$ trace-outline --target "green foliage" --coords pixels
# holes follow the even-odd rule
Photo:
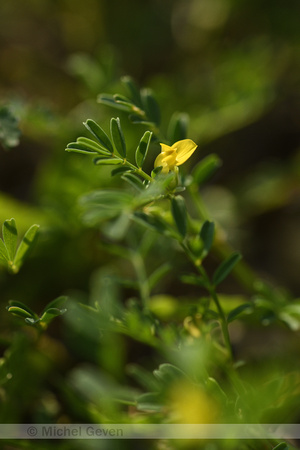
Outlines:
[[[159,151],[158,141],[167,145],[187,138],[189,119],[186,113],[174,113],[169,120],[164,120],[152,90],[138,87],[131,77],[123,77],[122,82],[127,90],[127,96],[120,94],[103,94],[98,97],[100,103],[127,113],[131,124],[124,125],[126,118],[110,118],[109,133],[91,118],[83,124],[93,138],[81,137],[66,146],[74,172],[67,182],[62,175],[52,186],[59,212],[52,221],[48,218],[36,257],[28,260],[28,267],[18,273],[37,239],[38,225],[31,226],[19,245],[15,219],[4,221],[0,249],[0,263],[32,289],[21,293],[13,288],[7,311],[18,319],[7,323],[19,337],[18,343],[8,341],[0,370],[0,382],[10,401],[13,394],[5,374],[20,370],[21,353],[34,356],[32,366],[24,364],[29,377],[34,369],[39,378],[35,394],[47,405],[42,414],[34,403],[30,412],[33,421],[55,423],[65,417],[71,422],[120,423],[276,423],[294,419],[294,405],[299,402],[299,378],[290,364],[285,372],[282,366],[285,356],[281,354],[277,363],[271,354],[262,357],[255,355],[255,378],[251,372],[253,360],[235,336],[255,330],[265,330],[268,324],[292,333],[300,329],[300,305],[287,292],[268,285],[259,279],[227,241],[226,227],[210,210],[202,198],[202,187],[216,173],[221,161],[218,155],[210,154],[199,161],[190,172],[171,161],[169,173],[162,167],[153,168],[153,162]],[[34,299],[42,292],[46,298],[55,298],[38,315]],[[24,420],[27,411],[15,412],[9,411],[11,420]],[[233,281],[240,285],[243,295],[232,295]],[[147,126],[145,133],[134,133],[132,124]],[[50,335],[47,330],[53,319],[60,328]],[[62,287],[70,294],[57,297],[56,291]],[[282,449],[285,444],[272,439],[272,444]],[[40,263],[39,280],[34,273]],[[21,381],[14,388],[17,393],[22,387]],[[48,390],[53,397],[47,402]],[[169,156],[177,158],[172,149]],[[227,293],[225,279],[230,287]],[[93,163],[86,156],[93,156]]]
[[[216,155],[211,154],[213,155],[209,155],[198,163],[193,170],[192,174],[194,182],[199,186],[206,182],[216,171],[221,165],[221,161],[219,157]]]
[[[149,146],[151,139],[153,133],[149,131],[146,131],[141,139],[137,148],[136,151],[135,157],[137,166],[140,168],[142,168],[146,157],[148,152]]]
[[[244,313],[246,314],[250,314],[253,313],[253,304],[251,303],[246,303],[242,304],[230,311],[227,318],[228,323],[234,320]]]
[[[180,140],[186,139],[188,134],[189,116],[185,113],[174,113],[171,118],[169,124],[167,135],[168,135],[168,140],[171,142],[176,142]]]
[[[179,232],[183,238],[186,236],[187,230],[187,212],[184,198],[182,196],[178,195],[178,196],[172,198],[171,207],[173,217],[177,228]]]
[[[274,447],[273,446],[273,450],[288,450],[289,448],[289,446],[288,445],[284,443],[281,443],[279,444]]]
[[[92,120],[88,119],[84,124],[86,128],[90,131],[99,142],[102,147],[111,153],[113,153],[113,146],[109,138],[102,128]]]
[[[151,90],[149,89],[139,89],[138,87],[132,78],[127,76],[122,78],[122,81],[128,91],[129,97],[127,98],[120,94],[112,95],[104,94],[98,95],[98,102],[105,105],[110,106],[116,109],[129,113],[129,118],[132,123],[144,125],[150,128],[153,133],[159,138],[159,127],[161,119],[161,115],[160,108]]]
[[[123,334],[156,350],[161,347],[168,360],[151,373],[137,365],[131,366],[129,372],[145,390],[140,393],[131,393],[127,390],[123,401],[131,403],[144,414],[156,414],[156,420],[160,421],[166,406],[172,409],[172,389],[177,389],[178,404],[185,405],[185,400],[180,401],[181,389],[195,401],[201,397],[202,405],[197,413],[200,420],[214,420],[200,414],[211,409],[211,401],[216,403],[218,420],[238,421],[236,403],[243,421],[261,420],[267,412],[264,407],[258,411],[254,405],[250,406],[249,394],[252,389],[237,371],[232,379],[229,374],[234,358],[228,326],[236,321],[264,321],[269,320],[285,322],[293,329],[298,329],[298,307],[289,305],[285,298],[274,302],[274,292],[253,286],[256,296],[224,302],[222,295],[216,293],[216,289],[230,274],[238,276],[241,269],[250,277],[250,270],[241,261],[241,254],[227,248],[215,270],[210,275],[202,261],[218,254],[220,244],[219,237],[223,232],[219,224],[212,220],[199,198],[199,189],[220,167],[220,157],[212,154],[201,160],[186,178],[176,168],[166,175],[160,168],[152,170],[150,175],[142,169],[151,150],[150,143],[152,135],[166,143],[186,138],[188,120],[185,114],[173,114],[168,126],[167,139],[159,128],[160,116],[158,107],[151,92],[144,89],[140,90],[130,77],[126,77],[123,81],[129,92],[127,97],[117,94],[113,96],[101,95],[99,102],[130,113],[129,118],[133,123],[146,125],[149,129],[145,132],[135,152],[135,162],[130,160],[132,153],[127,147],[119,119],[111,119],[110,139],[106,134],[105,149],[111,153],[94,159],[95,165],[120,164],[111,174],[121,176],[124,186],[95,191],[82,197],[83,221],[91,227],[100,227],[104,239],[109,239],[111,243],[104,247],[134,267],[135,277],[127,279],[121,271],[118,276],[110,275],[106,281],[110,287],[114,283],[134,290],[138,293],[124,307],[117,296],[112,295],[110,308],[103,300],[87,307],[80,305],[78,310],[85,318],[79,330],[85,335],[87,324],[93,324],[93,337],[97,331],[98,323],[103,333]],[[148,270],[148,261],[156,249],[153,243],[157,238],[176,243],[177,252],[181,251],[197,273],[190,272],[180,277],[180,281],[206,292],[205,296],[193,301],[189,293],[184,304],[181,308],[179,298],[165,294],[152,295],[166,276],[172,275],[174,265],[167,261],[160,263],[153,271]],[[228,372],[228,378],[219,381],[214,373],[214,366]],[[99,131],[93,136],[101,135],[100,145],[104,148],[103,130],[92,121]],[[196,219],[190,214],[190,206],[193,202],[199,215]],[[114,402],[111,398],[107,411],[116,407],[120,398]],[[178,339],[181,344],[180,350],[176,352],[173,345]],[[213,336],[217,328],[221,334],[221,339]],[[80,138],[77,143],[94,146]],[[266,399],[268,395],[264,386],[262,396]],[[136,234],[145,238],[140,244]],[[118,154],[112,153],[111,143]],[[170,327],[170,321],[175,321],[174,328]],[[72,327],[77,328],[76,321],[72,321]],[[209,336],[211,345],[204,340]],[[104,318],[111,317],[108,324]],[[195,351],[198,359],[195,363]],[[73,150],[70,144],[67,149]],[[142,250],[145,244],[147,251]],[[101,373],[96,378],[101,379]]]
[[[115,149],[124,160],[126,157],[126,145],[123,133],[121,127],[119,118],[112,118],[110,123],[111,135]]]
[[[4,240],[0,239],[0,263],[13,273],[17,273],[20,269],[28,255],[32,249],[36,241],[38,235],[39,225],[33,225],[28,229],[18,247],[17,248],[18,234],[15,219],[11,218],[13,219],[7,220],[3,223],[2,231],[3,239]]]
[[[203,243],[203,250],[201,255],[202,259],[207,256],[212,246],[214,238],[214,234],[215,226],[213,222],[205,221],[201,228],[200,233],[200,237]]]
[[[230,273],[241,258],[241,256],[239,253],[235,253],[228,257],[229,258],[222,262],[215,272],[213,276],[213,281],[214,285],[217,285],[221,283]]]
[[[26,324],[30,325],[42,330],[46,329],[55,317],[62,315],[68,310],[64,308],[60,308],[67,302],[67,297],[61,296],[48,304],[44,309],[40,316],[34,312],[27,306],[21,302],[11,300],[8,305],[6,310],[15,316],[25,319]]]

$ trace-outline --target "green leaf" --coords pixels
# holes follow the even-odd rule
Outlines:
[[[168,134],[168,140],[172,143],[182,140],[187,138],[187,134],[189,122],[189,118],[188,114],[175,112],[172,116],[170,121],[167,136]]]
[[[31,318],[25,318],[25,322],[29,325],[34,326],[38,324],[39,324],[40,320],[40,318],[35,318],[37,319]]]
[[[144,109],[147,114],[148,118],[152,121],[157,125],[159,125],[161,120],[160,115],[160,110],[159,106],[150,89],[143,89],[141,92]]]
[[[13,300],[9,301],[9,306],[5,309],[9,310],[12,307],[16,307],[25,310],[28,314],[28,316],[37,317],[33,310],[23,303],[19,301],[18,301]]]
[[[201,258],[204,258],[209,252],[211,248],[213,242],[214,236],[214,231],[215,227],[213,222],[207,221],[205,221],[200,231],[200,237],[203,243],[204,248],[203,249],[201,256]]]
[[[172,268],[172,265],[168,263],[165,263],[153,271],[152,273],[148,278],[148,283],[150,290],[152,290],[162,278],[170,272]]]
[[[130,109],[128,110],[134,111],[136,108],[132,102],[127,97],[117,94],[113,96],[113,97],[115,101],[118,105],[122,105],[128,108]]]
[[[81,143],[73,142],[72,142],[68,144],[65,150],[67,152],[71,152],[83,154],[97,154],[98,152],[95,148],[91,148],[90,146],[85,145]]]
[[[18,125],[18,121],[6,106],[0,108],[0,141],[4,148],[7,149],[17,146],[19,144],[20,132]]]
[[[149,147],[152,136],[153,133],[149,131],[146,131],[140,141],[138,146],[136,150],[135,157],[137,166],[140,168],[142,167],[148,152]]]
[[[299,318],[284,312],[282,312],[278,314],[278,318],[286,324],[290,329],[294,331],[298,331],[300,327],[300,322]]]
[[[121,212],[121,214],[104,226],[103,225],[102,230],[106,236],[115,241],[117,241],[123,239],[127,233],[131,218],[129,213],[127,212]]]
[[[23,318],[29,318],[33,319],[32,315],[27,311],[17,306],[9,306],[7,310],[14,315]]]
[[[119,154],[125,159],[126,157],[126,145],[124,136],[121,128],[120,119],[118,118],[112,118],[110,124],[111,136],[113,141],[114,147]]]
[[[7,249],[1,238],[0,241],[0,261],[5,264],[6,267],[8,260],[9,262],[9,257]]]
[[[216,286],[222,282],[230,273],[234,267],[241,258],[240,254],[236,252],[231,255],[231,256],[221,263],[221,264],[216,270],[213,276],[213,284]]]
[[[67,302],[68,298],[67,296],[61,296],[48,303],[47,305],[44,309],[44,312],[48,310],[48,309],[55,308],[59,308],[59,309]]]
[[[102,151],[103,147],[100,144],[93,140],[85,137],[78,137],[76,142],[79,143],[81,143],[91,147],[98,151],[100,148]],[[111,154],[111,153],[107,151],[109,150],[105,150],[107,154]]]
[[[133,103],[139,107],[141,107],[142,106],[141,99],[140,91],[137,85],[133,79],[129,76],[125,76],[121,78],[121,82],[125,85],[130,93]]]
[[[204,287],[208,287],[207,282],[204,278],[199,275],[196,275],[193,274],[189,275],[182,275],[180,278],[180,279],[183,283],[188,284]]]
[[[132,172],[132,170],[129,166],[123,165],[120,167],[118,167],[112,170],[111,173],[112,176],[123,174],[125,173]]]
[[[253,312],[253,304],[251,303],[245,303],[241,305],[240,305],[229,312],[228,316],[227,317],[227,322],[229,323],[236,319],[239,316],[244,313],[244,312],[248,314],[252,312]]]
[[[125,96],[118,94],[114,94],[116,95],[113,95],[114,100],[117,102],[123,102],[128,104],[129,105],[133,106],[133,104],[131,100]]]
[[[178,186],[174,189],[174,193],[180,193],[185,191],[186,189],[186,187],[184,186]]]
[[[93,140],[84,137],[80,137],[76,140],[78,144],[82,144],[88,149],[94,150],[99,153],[106,155],[111,155],[111,152],[105,148],[100,144],[99,144]]]
[[[105,105],[109,106],[122,111],[130,112],[132,111],[132,107],[131,106],[122,104],[115,101],[114,96],[107,94],[100,94],[97,99],[98,102]]]
[[[283,442],[279,444],[275,447],[273,447],[273,450],[289,450],[290,447],[285,443]]]
[[[134,196],[125,191],[111,190],[101,190],[99,191],[95,191],[85,196],[80,199],[80,203],[84,208],[85,210],[83,218],[84,222],[90,225],[95,225],[104,220],[113,218],[117,216],[125,210],[130,208],[131,205],[134,198]]]
[[[40,318],[40,322],[44,322],[43,323],[48,325],[55,317],[63,315],[67,310],[67,309],[49,308],[44,312]]]
[[[98,141],[102,147],[107,150],[111,153],[113,153],[113,146],[108,136],[102,128],[95,122],[91,119],[88,119],[85,123],[84,121],[84,126],[91,132]]]
[[[171,209],[174,220],[177,228],[182,237],[185,237],[187,232],[187,213],[185,201],[183,197],[179,195],[177,196],[172,198],[171,205]]]
[[[142,117],[136,114],[131,114],[129,117],[129,119],[133,124],[137,124],[144,125],[151,127],[155,126],[155,123],[151,121],[144,117]]]
[[[14,218],[13,218],[9,220],[5,220],[2,229],[4,243],[6,247],[10,261],[13,261],[15,256],[16,251],[18,234],[17,232],[16,223]]]
[[[163,168],[163,166],[160,166],[156,167],[156,168],[152,170],[151,175],[152,178],[154,178],[161,173],[161,172]]]
[[[22,240],[17,250],[14,260],[14,265],[19,269],[28,255],[33,246],[36,241],[38,233],[39,227],[39,225],[33,224],[28,230]]]
[[[126,366],[126,372],[131,376],[142,386],[146,389],[148,390],[157,391],[159,388],[159,384],[158,380],[154,377],[152,373],[140,366],[138,366],[134,364],[131,364]]]
[[[108,157],[102,156],[104,157],[99,157],[94,159],[93,161],[95,165],[118,165],[123,164],[123,160],[113,157]]]
[[[173,382],[181,378],[186,378],[186,374],[180,369],[177,367],[173,365],[168,363],[164,363],[159,366],[158,370],[154,370],[153,372],[154,376],[165,384],[168,385]]]
[[[145,212],[136,211],[132,217],[136,222],[140,223],[154,231],[156,231],[163,234],[168,231],[169,231],[165,223],[159,217],[144,213]]]
[[[121,177],[124,181],[126,181],[131,184],[134,188],[136,188],[139,192],[144,190],[145,189],[145,185],[143,183],[140,178],[133,174],[134,173],[126,172],[128,173],[124,173]]]
[[[208,377],[207,381],[206,382],[206,387],[209,393],[214,394],[215,394],[220,401],[226,404],[228,401],[228,397],[215,379],[216,378]]]
[[[284,305],[286,306],[282,307],[278,315],[279,319],[283,321],[293,330],[299,330],[300,326],[300,304],[295,302],[295,303]]]
[[[82,197],[81,197],[80,201],[81,205],[88,205],[92,204],[97,205],[104,205],[108,207],[113,208],[119,205],[123,207],[130,204],[132,202],[133,196],[127,192],[116,190],[100,190],[94,191]]]
[[[150,183],[145,190],[141,193],[137,199],[137,203],[142,206],[154,200],[158,197],[162,195],[164,195],[165,191],[173,180],[174,180],[174,174],[170,172],[169,174],[159,175],[158,174],[155,180],[155,183]]]
[[[147,393],[140,395],[137,399],[137,410],[142,411],[146,410],[157,412],[162,410],[164,408],[163,407],[160,402],[161,402],[160,395],[157,393]]]
[[[220,166],[221,168],[222,163],[221,159],[216,155],[215,154],[211,154],[206,157],[196,165],[193,171],[192,170],[193,182],[197,184],[197,185],[201,185],[209,179],[216,171]]]

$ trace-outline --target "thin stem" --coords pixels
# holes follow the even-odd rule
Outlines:
[[[209,291],[212,298],[218,310],[220,318],[220,322],[223,336],[226,347],[230,356],[231,361],[233,361],[233,355],[231,343],[228,328],[228,326],[225,314],[219,300],[214,287],[210,287]]]
[[[184,242],[180,242],[182,247],[189,258],[193,263],[202,277],[204,281],[204,286],[207,290],[215,304],[219,314],[220,318],[220,323],[222,331],[224,342],[229,354],[231,362],[233,359],[233,354],[230,339],[226,317],[215,290],[214,286],[211,282],[204,268],[201,264],[201,260],[197,259]]]
[[[189,191],[195,205],[197,209],[199,216],[204,220],[210,220],[210,215],[200,195],[199,194],[198,189],[195,185],[191,185],[189,188]]]
[[[155,180],[145,172],[140,168],[139,168],[133,164],[126,160],[121,158],[118,159],[122,159],[123,163],[132,168],[136,172],[137,172],[146,180],[150,182],[152,182]]]
[[[238,264],[233,268],[233,274],[240,284],[242,286],[249,292],[255,292],[255,284],[259,278],[251,268],[241,259]],[[213,248],[213,252],[222,260],[228,258],[234,251],[233,247],[227,242],[219,240]]]
[[[255,282],[258,278],[251,268],[243,261],[241,261],[233,268],[233,273],[242,286],[244,286],[249,292],[253,292],[254,288]],[[193,200],[198,212],[200,218],[204,220],[211,220],[210,215],[196,187],[193,184],[189,189],[190,194]],[[234,250],[231,245],[223,240],[219,239],[217,243],[218,244],[213,247],[212,251],[223,259],[225,259],[231,255]],[[216,231],[216,240],[218,237],[223,235],[222,229],[219,224]]]
[[[143,259],[139,253],[137,252],[133,252],[132,257],[132,262],[136,272],[137,276],[137,280],[138,282],[141,299],[144,307],[148,306],[150,294],[147,276],[145,268]]]

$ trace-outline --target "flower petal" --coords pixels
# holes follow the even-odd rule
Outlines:
[[[155,168],[161,166],[163,166],[163,161],[165,157],[165,154],[164,153],[160,153],[155,160],[154,165]]]
[[[173,144],[173,146],[177,148],[177,152],[176,165],[180,165],[184,163],[193,154],[197,147],[197,144],[190,139],[184,139]]]
[[[176,152],[171,153],[173,154],[168,154],[164,156],[163,161],[165,163],[169,166],[173,166],[176,165],[177,160],[177,156]]]
[[[175,149],[166,144],[160,143],[161,147],[161,152],[171,152],[169,151],[173,152],[174,150]]]
[[[163,166],[163,167],[161,171],[161,173],[168,174],[166,173],[170,173],[168,172],[173,168],[171,168],[167,165]]]

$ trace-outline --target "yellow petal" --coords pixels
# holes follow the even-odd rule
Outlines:
[[[172,152],[174,153],[166,155],[165,156],[163,160],[163,162],[167,164],[169,166],[173,166],[175,165],[177,160],[177,156],[176,152]]]
[[[164,153],[160,153],[155,160],[154,165],[155,168],[161,166],[163,166],[163,161],[165,157]]]
[[[161,173],[167,174],[167,172],[168,174],[171,168],[167,165],[166,165],[164,166],[163,167],[161,171]]]
[[[160,142],[161,148],[161,152],[169,152],[169,151],[173,152],[174,150],[173,148],[165,144],[161,143]]]
[[[197,148],[197,144],[190,139],[185,139],[175,143],[172,147],[176,147],[177,151],[176,165],[180,165],[187,161],[196,149]]]

